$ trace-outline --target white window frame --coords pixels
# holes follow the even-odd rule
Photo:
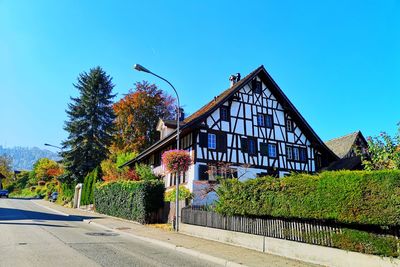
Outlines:
[[[293,150],[293,158],[295,161],[299,161],[300,159],[300,152],[298,147],[294,147]]]
[[[217,144],[216,143],[216,134],[212,133],[208,133],[208,140],[207,138],[208,142],[207,141],[208,145],[208,149],[216,149]]]
[[[277,145],[275,144],[269,143],[268,146],[268,156],[272,158],[277,158]]]

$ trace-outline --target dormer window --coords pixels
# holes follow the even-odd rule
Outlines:
[[[220,110],[220,117],[222,121],[229,121],[229,112],[228,107],[221,107]]]
[[[254,79],[252,82],[252,88],[253,92],[257,94],[261,94],[262,92],[262,84],[261,82]]]

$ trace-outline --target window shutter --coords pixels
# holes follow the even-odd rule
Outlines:
[[[267,156],[268,154],[268,148],[266,143],[260,143],[260,154],[263,156]]]
[[[208,140],[208,136],[207,133],[199,132],[199,146],[202,147],[207,147]]]
[[[248,144],[247,139],[243,138],[241,138],[241,151],[245,153],[248,151]]]
[[[217,147],[218,151],[225,152],[226,152],[227,146],[227,139],[226,134],[222,133],[221,133],[217,135]]]
[[[207,171],[208,171],[208,166],[206,165],[199,165],[198,172],[199,172],[198,174],[199,180],[205,181],[209,179]]]

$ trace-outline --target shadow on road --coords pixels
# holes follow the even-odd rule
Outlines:
[[[49,213],[35,211],[18,209],[10,208],[0,208],[0,221],[17,220],[33,220],[56,221],[82,221],[85,219],[95,219],[101,217],[95,216],[72,216],[74,215],[67,216]]]
[[[33,223],[19,222],[1,222],[0,220],[0,225],[21,225],[38,226],[54,227],[63,228],[74,228],[76,227],[65,225],[59,225],[51,224],[41,223],[37,223],[31,222]]]

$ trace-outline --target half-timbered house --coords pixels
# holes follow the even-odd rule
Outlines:
[[[229,166],[229,173],[241,179],[247,179],[262,175],[270,175],[281,177],[293,171],[313,173],[322,168],[338,158],[319,137],[271,77],[263,66],[262,65],[241,80],[239,75],[232,77],[230,87],[197,111],[180,122],[180,148],[188,150],[193,159],[193,164],[179,181],[184,184],[192,191],[199,193],[211,182],[215,181],[215,174],[224,175],[227,168],[220,168],[219,162]],[[169,174],[165,174],[161,162],[161,156],[164,151],[174,148],[176,143],[176,122],[160,120],[157,126],[161,136],[160,140],[141,153],[133,160],[124,165],[131,165],[137,163],[144,163],[152,165],[155,173],[163,176],[167,188],[175,185],[175,177]]]

